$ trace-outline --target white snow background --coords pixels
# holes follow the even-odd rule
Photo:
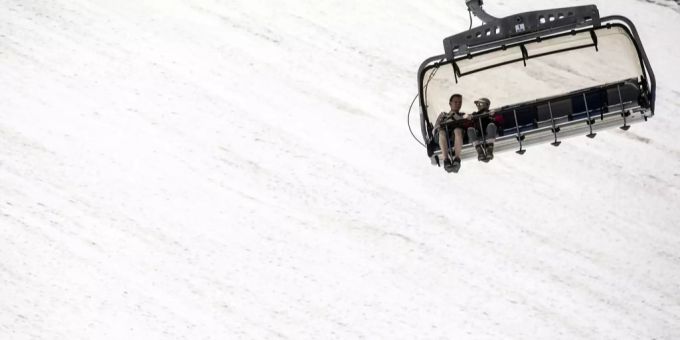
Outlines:
[[[416,71],[423,59],[443,53],[442,39],[469,27],[464,1],[146,0],[0,0],[0,339],[680,339],[680,149],[678,142],[680,5],[672,1],[596,0],[601,15],[622,14],[635,21],[658,78],[657,116],[624,132],[614,128],[591,139],[580,137],[565,140],[561,146],[533,145],[524,156],[502,152],[489,165],[467,160],[455,176],[431,165],[424,149],[413,140],[406,126],[406,111],[416,91]],[[588,1],[488,0],[484,9],[499,18],[517,12],[592,3]],[[420,136],[417,109],[410,118],[416,134]]]

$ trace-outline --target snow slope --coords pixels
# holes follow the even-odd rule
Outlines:
[[[680,47],[673,34],[680,29],[678,5],[669,1],[595,0],[602,14],[623,14],[636,22],[659,81],[656,117],[625,132],[617,130],[565,141],[560,147],[534,146],[523,156],[500,153],[492,163],[465,162],[456,177],[430,165],[423,148],[413,141],[406,127],[405,112],[416,90],[416,70],[424,58],[441,53],[441,39],[469,26],[464,1],[399,1],[119,0],[0,0],[0,305],[0,339],[680,339],[680,148],[676,144]],[[497,16],[535,9],[587,4],[583,1],[486,1],[486,10]]]

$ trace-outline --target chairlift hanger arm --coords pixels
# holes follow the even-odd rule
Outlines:
[[[483,5],[483,0],[465,0],[469,11],[485,23],[489,23],[494,22],[499,20],[499,18],[493,16],[485,12],[482,7]]]

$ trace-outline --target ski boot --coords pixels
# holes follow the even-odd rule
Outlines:
[[[456,173],[459,171],[461,164],[461,160],[459,157],[455,157],[452,163],[452,170],[455,174]]]
[[[486,145],[486,155],[487,161],[492,160],[494,157],[493,153],[494,145],[493,143],[490,143]]]
[[[443,164],[445,169],[447,169],[451,167],[452,167],[452,163],[450,159],[449,158],[445,158]]]
[[[479,144],[475,146],[478,156],[478,161],[486,161],[486,156],[484,148],[480,145]]]

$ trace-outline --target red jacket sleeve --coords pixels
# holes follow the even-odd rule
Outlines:
[[[494,120],[495,124],[499,127],[502,127],[504,124],[504,118],[502,114],[498,112],[494,114]]]

